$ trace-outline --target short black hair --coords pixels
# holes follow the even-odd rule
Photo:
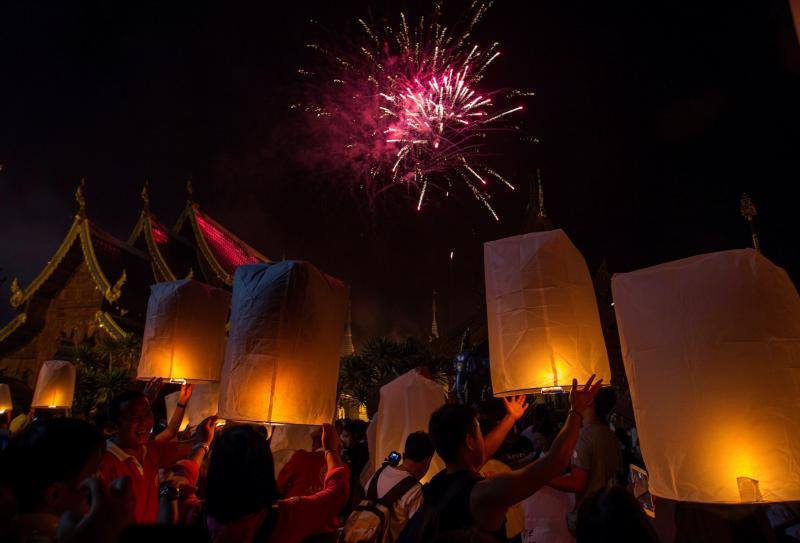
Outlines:
[[[432,457],[434,453],[434,446],[429,434],[423,431],[417,431],[408,435],[405,443],[404,454],[404,458],[417,462],[422,462]]]
[[[360,441],[366,437],[367,423],[364,421],[356,419],[352,419],[346,421],[344,425],[343,430],[347,430],[356,441]]]
[[[472,434],[476,428],[476,420],[475,411],[469,406],[461,404],[445,404],[432,414],[429,424],[429,433],[436,451],[445,462],[453,462],[457,460],[459,450],[466,442],[467,435]]]
[[[218,521],[226,523],[231,522],[271,506],[279,497],[275,478],[273,457],[265,433],[263,426],[250,424],[228,425],[216,439],[209,463],[206,487],[206,504],[208,515]]]
[[[605,423],[607,423],[609,414],[612,412],[616,402],[616,394],[613,388],[609,387],[603,387],[598,392],[594,399],[593,403],[596,415]]]
[[[104,449],[104,441],[102,433],[92,425],[81,420],[70,418],[54,418],[47,420],[35,421],[23,431],[13,437],[6,449],[0,455],[0,479],[10,487],[16,499],[20,513],[32,513],[40,505],[45,489],[56,482],[69,481],[77,477],[91,459],[92,455]]]
[[[148,398],[145,394],[139,391],[133,390],[127,390],[120,393],[112,399],[108,406],[108,422],[115,424],[119,422],[124,404],[139,398]]]

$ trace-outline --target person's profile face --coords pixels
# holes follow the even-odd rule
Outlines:
[[[153,415],[148,401],[144,396],[130,400],[122,405],[121,414],[117,426],[117,439],[122,446],[127,446],[131,447],[144,444],[148,441],[154,422]]]
[[[341,433],[340,437],[342,444],[345,448],[349,448],[352,444],[353,438],[352,439],[352,434],[347,430],[343,430]]]

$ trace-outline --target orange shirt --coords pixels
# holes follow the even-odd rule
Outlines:
[[[119,477],[127,476],[131,478],[131,485],[134,498],[134,519],[136,523],[155,523],[158,509],[159,468],[169,467],[180,459],[179,452],[180,443],[173,441],[149,441],[144,446],[145,450],[142,463],[124,451],[111,440],[108,440],[106,449],[101,460],[98,472],[99,477],[108,485]]]

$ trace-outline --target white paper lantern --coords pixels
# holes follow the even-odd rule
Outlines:
[[[138,379],[145,380],[155,377],[159,377],[176,382],[219,382],[224,353],[226,320],[228,315],[231,295],[227,292],[190,279],[152,284],[147,311],[147,319],[143,336],[142,353],[137,374]]]
[[[205,419],[216,414],[218,410],[219,388],[219,383],[202,383],[193,385],[192,395],[187,405],[179,430],[183,432],[189,424],[194,427],[198,425]],[[180,390],[164,396],[168,423],[171,419],[176,409]]]
[[[406,439],[410,433],[418,431],[428,431],[430,418],[434,411],[445,404],[445,388],[415,370],[411,370],[380,388],[380,399],[378,410],[373,419],[370,431],[374,436],[370,443],[370,460],[373,471],[378,469],[393,450],[403,454]],[[436,455],[424,482],[428,480],[445,466],[439,457]]]
[[[237,268],[234,279],[230,329],[220,387],[219,416],[227,420],[287,424],[303,424],[316,425],[331,421],[335,411],[340,349],[343,334],[347,299],[347,287],[341,282],[324,274],[307,262],[286,261],[277,263],[248,265]]]
[[[13,409],[12,400],[10,389],[8,385],[4,383],[0,383],[0,414],[3,414],[12,410]]]
[[[39,372],[31,406],[33,408],[72,408],[76,378],[76,367],[68,361],[56,360],[47,360],[42,366]]]
[[[599,317],[593,284],[583,257],[561,229],[506,238],[484,244],[484,258],[492,387],[495,397],[557,390],[570,386],[573,378],[583,383],[594,373],[608,385],[610,381],[610,369]]]
[[[734,250],[698,256],[612,277],[612,286],[624,358],[642,451],[649,473],[649,486],[654,495],[675,500],[712,503],[800,500],[800,297],[786,273],[754,250]]]

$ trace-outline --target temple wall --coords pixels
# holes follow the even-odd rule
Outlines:
[[[92,336],[98,328],[94,313],[102,307],[103,297],[91,276],[85,263],[81,262],[74,273],[66,282],[63,288],[50,300],[45,313],[43,326],[39,332],[20,347],[9,353],[0,355],[0,370],[6,374],[26,381],[34,387],[39,368],[43,362],[54,357],[62,346],[80,343],[87,337]]]

